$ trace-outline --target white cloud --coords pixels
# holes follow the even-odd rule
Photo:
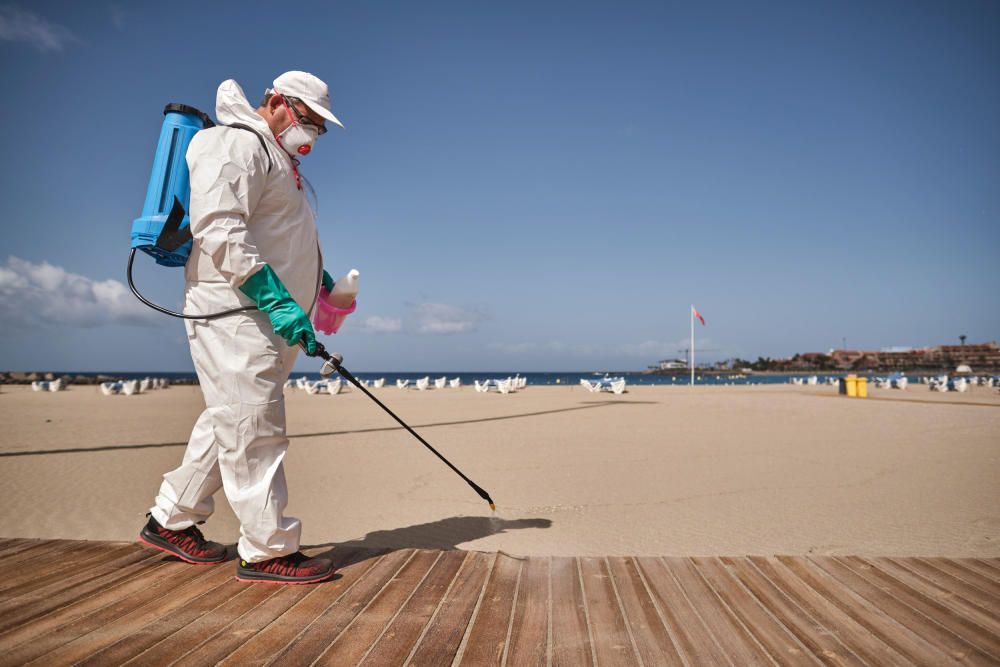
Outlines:
[[[375,334],[401,334],[444,335],[475,332],[480,322],[488,318],[479,312],[451,305],[436,303],[407,304],[407,311],[403,317],[394,317],[374,315],[356,319],[348,318],[343,326],[354,331]]]
[[[359,323],[355,325],[356,329],[367,333],[382,334],[399,333],[402,329],[402,323],[401,319],[384,317],[375,315],[367,317]]]
[[[420,334],[443,335],[473,332],[485,318],[482,314],[456,306],[434,303],[422,303],[411,306],[411,315],[415,325],[415,331]]]
[[[124,284],[115,280],[98,281],[73,273],[47,262],[35,263],[11,256],[4,266],[0,266],[0,328],[7,329],[36,326],[60,326],[93,327],[109,324],[153,325],[163,321],[157,314],[139,303]]]
[[[27,42],[41,52],[54,51],[61,51],[66,45],[80,41],[67,27],[51,22],[33,12],[11,5],[0,6],[0,41],[19,42]]]

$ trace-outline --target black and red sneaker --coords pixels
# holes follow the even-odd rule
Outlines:
[[[285,556],[254,563],[249,563],[242,559],[238,562],[236,577],[237,581],[279,584],[300,584],[317,583],[327,580],[335,573],[336,569],[331,561],[323,558],[311,558],[300,552],[296,552]]]
[[[139,540],[147,545],[171,554],[189,563],[196,564],[218,564],[227,560],[227,549],[224,545],[206,540],[198,528],[193,525],[181,531],[175,531],[162,527],[150,514],[149,520],[139,534]]]

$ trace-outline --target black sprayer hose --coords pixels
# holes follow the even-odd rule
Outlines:
[[[132,293],[143,303],[147,306],[159,312],[176,318],[194,320],[210,320],[242,312],[247,312],[259,309],[255,306],[249,306],[232,309],[213,314],[203,315],[198,314],[192,315],[175,312],[154,303],[145,298],[137,289],[134,284],[132,275],[134,259],[136,254],[136,248],[131,248],[127,266],[127,282]]]
[[[376,397],[345,368],[341,364],[340,355],[332,355],[326,351],[325,347],[317,341],[315,354],[310,355],[306,349],[307,356],[317,356],[332,364],[339,374],[360,390],[379,406],[429,450],[457,474],[483,499],[488,502],[492,510],[496,509],[495,503],[487,492],[470,479],[449,461]],[[305,350],[305,345],[300,344]]]

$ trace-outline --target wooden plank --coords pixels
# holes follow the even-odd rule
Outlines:
[[[598,665],[619,665],[630,666],[639,664],[639,658],[616,593],[608,566],[603,558],[591,557],[582,557],[578,559],[594,646],[594,653]]]
[[[781,556],[778,560],[805,582],[877,637],[912,661],[920,663],[943,663],[948,659],[944,652],[910,630],[886,612],[881,604],[872,603],[841,581],[833,577],[811,559]],[[878,601],[884,603],[887,596],[883,594]]]
[[[406,664],[433,667],[450,663],[457,652],[471,620],[478,601],[486,586],[497,555],[473,552],[468,555],[450,590],[441,603],[412,652]]]
[[[865,662],[838,640],[836,635],[811,616],[771,582],[745,558],[727,558],[720,559],[724,565],[765,608],[785,627],[794,634],[805,647],[819,660],[825,664],[841,666],[848,665],[861,665]]]
[[[283,614],[310,592],[310,587],[305,585],[283,585],[274,587],[278,590],[210,636],[205,638],[199,645],[193,648],[184,656],[172,664],[178,667],[190,667],[200,665],[213,665],[239,647],[248,639],[268,625],[274,618]],[[267,586],[267,584],[253,584],[259,586]]]
[[[692,558],[693,564],[706,582],[763,647],[775,662],[781,665],[818,664],[819,660],[783,625],[744,588],[738,579],[733,576],[717,558]]]
[[[105,543],[90,543],[90,546],[81,548],[72,553],[60,552],[52,554],[47,558],[31,564],[31,567],[12,569],[8,574],[5,569],[0,568],[0,599],[16,597],[41,586],[51,583],[53,577],[61,577],[65,574],[79,572],[92,566],[99,565],[117,555],[131,551],[126,545],[112,545]]]
[[[379,638],[426,577],[441,555],[441,551],[418,550],[414,555],[337,636],[332,639],[324,651],[312,664],[317,665],[356,665]]]
[[[135,625],[126,622],[117,628],[120,639],[98,651],[78,664],[96,667],[107,665],[120,665],[141,654],[148,649],[246,590],[244,586],[235,581],[229,568],[225,567],[225,571],[218,582],[213,574],[211,580],[203,581],[201,594],[175,608],[171,605],[163,607],[152,605],[148,616],[144,615]],[[218,572],[224,572],[221,566]]]
[[[684,659],[689,664],[734,665],[722,649],[662,560],[651,557],[636,558],[640,571],[668,629]]]
[[[995,580],[1000,581],[1000,558],[962,558],[961,560],[964,565],[977,567],[981,566],[984,567],[986,572],[992,571]]]
[[[65,575],[45,581],[26,583],[19,585],[16,590],[12,589],[4,592],[0,599],[0,616],[9,609],[22,606],[27,601],[47,598],[54,593],[60,593],[69,588],[84,584],[95,577],[99,577],[111,571],[120,569],[125,566],[152,558],[155,554],[141,549],[135,545],[125,545],[111,553],[107,559],[92,561],[78,568],[70,566],[69,571]]]
[[[559,557],[551,560],[551,598],[552,602],[551,653],[552,666],[594,664],[594,659],[577,561],[573,558]]]
[[[211,610],[157,642],[124,664],[128,665],[169,664],[185,656],[195,647],[271,596],[281,590],[282,586],[236,582],[235,580],[225,586],[237,589],[236,593]]]
[[[91,598],[93,609],[81,617],[76,609],[74,621],[67,621],[61,609],[21,629],[32,631],[35,636],[14,649],[0,654],[0,665],[20,665],[43,656],[41,661],[47,664],[69,664],[82,660],[121,638],[112,630],[115,621],[150,603],[160,603],[163,596],[184,596],[186,590],[195,592],[203,587],[205,579],[223,580],[221,568],[200,567],[196,571],[191,565],[174,563],[157,569],[147,576],[134,579],[126,585]]]
[[[476,666],[485,665],[501,665],[515,600],[515,593],[523,562],[522,560],[500,553],[497,558],[468,635],[464,648],[460,648],[456,663]]]
[[[549,594],[550,558],[530,558],[523,564],[520,585],[512,619],[506,659],[506,667],[543,667],[547,664],[551,650],[549,639],[549,617],[551,600]]]
[[[995,559],[897,558],[641,558],[526,559],[462,552],[396,552],[341,567],[341,579],[310,587],[277,587],[236,583],[230,567],[200,568],[174,562],[130,544],[8,539],[0,542],[0,664],[148,664],[180,660],[180,664],[297,664],[301,663],[438,665],[456,662],[539,666],[545,664],[748,664],[747,655],[788,665],[815,661],[833,665],[922,663],[956,661],[977,664],[1000,664],[1000,580]],[[345,562],[368,552],[337,550]],[[381,559],[396,558],[396,565],[386,566]],[[30,577],[21,565],[31,562]]]
[[[718,643],[730,658],[740,665],[769,665],[774,663],[766,652],[699,575],[689,558],[663,558],[662,559],[679,584]]]
[[[376,667],[388,665],[402,665],[410,654],[424,629],[441,603],[467,558],[468,553],[460,551],[445,551],[410,599],[362,661],[361,664]]]
[[[607,558],[610,572],[622,602],[625,614],[638,652],[645,665],[685,665],[684,661],[640,574],[634,559],[622,557]]]
[[[56,540],[21,539],[0,553],[0,568],[5,567],[7,563],[11,561],[11,559],[28,550],[44,549],[52,545]]]
[[[13,556],[6,562],[0,564],[0,600],[12,596],[5,592],[24,582],[31,582],[36,586],[49,582],[46,576],[52,569],[70,563],[65,555],[80,547],[84,542],[58,540],[50,542],[35,549],[31,549]]]
[[[123,557],[78,574],[69,576],[20,596],[0,602],[0,634],[16,626],[60,608],[72,605],[85,604],[89,598],[126,583],[153,569],[168,564],[154,554],[137,550]]]
[[[4,542],[2,546],[0,546],[0,560],[9,553],[23,548],[30,543],[37,541],[24,538],[4,538]]]
[[[0,563],[0,572],[18,573],[26,563],[37,564],[41,562],[45,562],[53,557],[78,547],[84,542],[67,540],[47,540],[41,541],[3,559]]]
[[[948,573],[938,569],[919,559],[911,558],[877,558],[872,560],[881,567],[888,567],[890,563],[897,568],[910,572],[933,584],[940,590],[950,595],[975,605],[989,614],[992,619],[999,620],[997,605],[1000,599],[987,594],[980,589]]]
[[[323,653],[327,647],[371,600],[400,570],[416,553],[412,548],[388,553],[382,558],[353,586],[321,614],[309,625],[287,646],[274,657],[274,664],[309,664]]]
[[[775,558],[749,557],[749,560],[757,570],[790,599],[829,631],[864,662],[875,665],[886,665],[905,664],[909,661],[887,644],[870,633],[866,627],[862,625],[806,583]]]
[[[316,586],[310,586],[307,595],[287,611],[275,619],[272,623],[252,637],[219,663],[225,665],[263,665],[270,661],[272,657],[285,648],[300,632],[340,599],[361,577],[383,557],[384,552],[363,552],[357,549],[337,548],[333,554],[339,576],[333,580]]]
[[[887,605],[882,608],[892,613],[895,618],[948,652],[953,657],[962,658],[971,653],[977,654],[987,662],[1000,662],[1000,635],[996,634],[997,626],[991,631],[981,627],[964,616],[958,616],[956,611],[935,600],[929,586],[923,585],[918,579],[898,573],[896,578],[887,574],[872,564],[859,558],[834,558],[824,560],[822,567],[842,581],[850,580],[852,588],[871,601]]]
[[[963,566],[965,564],[960,561],[944,558],[919,558],[918,560],[964,581],[994,598],[1000,598],[1000,586],[987,577],[985,577],[976,571]]]

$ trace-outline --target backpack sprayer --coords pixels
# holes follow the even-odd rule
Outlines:
[[[257,310],[255,306],[242,307],[211,314],[185,314],[172,311],[148,300],[135,288],[132,273],[137,249],[151,256],[160,266],[181,267],[186,264],[193,244],[188,209],[190,202],[190,182],[186,159],[187,148],[197,131],[216,126],[208,115],[188,105],[172,103],[164,108],[164,119],[154,158],[152,171],[141,216],[132,223],[131,246],[126,272],[129,289],[143,304],[163,314],[184,319],[214,319],[242,312]],[[328,353],[323,345],[317,341],[315,353],[310,355],[300,341],[300,345],[308,356],[322,358],[325,362],[320,372],[321,377],[328,377],[336,372],[366,395],[466,482],[495,511],[496,507],[489,494],[464,474],[378,399],[342,365],[343,357],[336,353]],[[264,138],[249,126],[235,124],[230,126],[253,132],[267,151]]]

